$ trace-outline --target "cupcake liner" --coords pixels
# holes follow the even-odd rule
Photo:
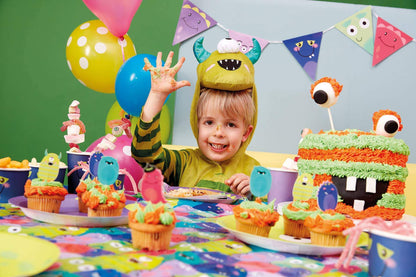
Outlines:
[[[283,216],[284,220],[284,234],[290,236],[292,236],[296,238],[310,238],[310,232],[308,228],[304,226],[304,220],[292,220],[288,218],[285,215]]]
[[[117,216],[121,216],[124,206],[124,205],[116,209],[111,208],[106,205],[99,205],[96,209],[92,209],[88,207],[88,217],[106,217]]]
[[[54,213],[59,213],[60,208],[61,204],[65,197],[57,195],[58,196],[46,196],[34,195],[32,196],[28,196],[27,199],[27,205],[29,209],[39,210],[42,211]]]
[[[329,233],[329,234],[315,232],[312,230],[310,230],[311,238],[311,243],[316,245],[329,246],[345,246],[346,242],[346,236],[342,235],[342,233],[333,234]]]
[[[271,229],[271,226],[263,226],[261,227],[254,224],[249,220],[242,219],[238,217],[235,217],[236,221],[236,230],[248,233],[265,237],[268,237]]]
[[[166,225],[156,225],[141,223],[135,223],[129,222],[129,226],[131,229],[132,243],[135,248],[146,249],[152,251],[167,250],[170,245],[172,231],[176,224]]]
[[[82,200],[82,194],[84,193],[77,193],[78,201],[78,203],[79,211],[83,213],[88,213],[88,208],[84,202]]]

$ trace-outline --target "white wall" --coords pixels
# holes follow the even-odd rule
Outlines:
[[[318,64],[317,79],[327,76],[337,79],[344,87],[336,105],[331,108],[336,129],[359,129],[368,132],[372,127],[372,114],[379,109],[392,109],[401,115],[404,128],[396,137],[402,139],[409,145],[411,153],[409,162],[416,163],[416,110],[414,106],[416,102],[416,42],[411,42],[375,67],[372,67],[372,56],[335,28],[323,34]],[[316,132],[330,129],[330,125],[327,110],[314,103],[309,94],[310,86],[313,82],[303,70],[283,44],[269,44],[264,50],[260,59],[255,65],[259,103],[258,126],[248,150],[283,153],[296,153],[301,129],[307,127]],[[272,41],[280,41],[325,30],[362,9],[365,5],[344,4],[298,0],[193,0],[195,4],[226,28],[266,39]],[[173,144],[197,146],[189,122],[190,107],[195,87],[193,85],[177,91],[173,135]],[[215,51],[219,40],[228,36],[228,32],[216,26],[182,43],[179,56],[186,56],[186,61],[182,69],[178,74],[178,80],[186,79],[195,85],[197,62],[193,54],[192,47],[195,40],[201,36],[205,36],[204,45],[209,52]],[[373,12],[416,39],[416,10],[403,9],[373,6]],[[377,18],[373,15],[373,24],[375,28]]]

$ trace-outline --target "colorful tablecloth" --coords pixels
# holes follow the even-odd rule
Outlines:
[[[60,250],[60,258],[49,268],[38,276],[314,276],[367,276],[368,261],[366,255],[356,255],[352,261],[349,269],[340,272],[334,268],[339,256],[306,256],[268,250],[241,242],[223,228],[214,222],[217,217],[232,214],[232,205],[182,200],[169,202],[174,206],[178,221],[173,232],[170,250],[162,252],[145,252],[132,247],[130,229],[126,226],[121,226],[101,228],[89,228],[54,225],[34,220],[25,216],[19,208],[13,207],[9,204],[0,204],[0,232],[18,233],[33,236],[47,240],[58,246]],[[39,249],[39,256],[43,252]]]

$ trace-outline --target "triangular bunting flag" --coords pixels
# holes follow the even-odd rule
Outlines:
[[[217,22],[191,2],[187,0],[184,0],[181,11],[179,17],[175,34],[174,39],[172,45],[175,45],[208,29],[216,25]]]
[[[240,47],[240,51],[245,54],[251,50],[253,46],[252,38],[254,38],[258,41],[260,45],[262,51],[269,43],[269,41],[261,38],[255,37],[242,33],[237,32],[232,30],[229,30],[229,37],[235,40],[239,43]]]
[[[302,67],[309,76],[314,80],[316,79],[317,64],[319,56],[319,52],[321,45],[322,36],[323,32],[315,33],[294,38],[282,41],[285,45]]]
[[[386,21],[379,17],[378,17],[376,29],[376,33],[374,43],[373,66],[374,66],[413,40],[413,38],[398,29]]]
[[[373,54],[373,50],[374,46],[373,39],[372,14],[370,5],[360,11],[340,22],[335,25],[336,28],[348,37],[367,51],[368,53]]]

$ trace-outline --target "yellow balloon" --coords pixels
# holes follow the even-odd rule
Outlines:
[[[91,20],[77,27],[71,34],[67,42],[66,53],[67,62],[70,69],[73,74],[82,84],[91,89],[99,92],[108,93],[115,93],[115,81],[119,70],[123,63],[131,57],[136,55],[136,50],[129,36],[126,33],[123,40],[112,35],[104,24],[99,20]]]
[[[161,138],[163,144],[168,143],[170,135],[171,123],[171,119],[169,109],[167,105],[164,105],[161,114],[160,118]],[[109,111],[106,118],[105,127],[105,133],[111,133],[112,129],[108,126],[108,122],[112,120],[121,119],[121,114],[122,109],[117,101],[115,101]],[[139,117],[133,116],[130,117],[132,125],[130,130],[133,135],[137,124],[138,118]],[[124,111],[123,116],[126,115]]]

